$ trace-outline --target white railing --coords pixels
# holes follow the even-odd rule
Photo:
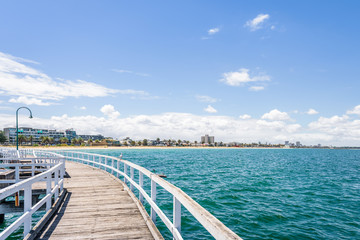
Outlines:
[[[211,235],[216,239],[242,239],[232,231],[180,189],[153,173],[142,167],[128,161],[109,156],[82,152],[62,151],[55,151],[64,156],[68,160],[78,162],[102,169],[109,172],[119,178],[121,174],[124,178],[124,183],[129,185],[131,191],[133,191],[135,187],[139,192],[139,199],[142,204],[145,199],[149,204],[151,208],[150,213],[150,217],[155,224],[157,216],[160,218],[172,234],[174,239],[183,239],[181,235],[181,210],[182,206],[186,208]],[[157,191],[157,184],[173,195],[173,217],[172,221],[166,216],[156,203]],[[151,192],[150,197],[144,189],[144,176],[150,178],[151,182]],[[138,182],[135,182],[134,175],[134,170],[138,171]]]
[[[0,150],[0,161],[4,158],[18,157],[18,155],[17,151],[13,148],[9,148],[1,147]]]
[[[39,158],[31,158],[31,163],[27,165],[19,163],[30,159],[28,158],[13,158],[12,160],[19,162],[15,164],[8,163],[0,164],[0,168],[5,167],[15,167],[17,172],[15,181],[16,183],[0,190],[0,201],[23,190],[24,194],[24,213],[13,223],[0,233],[0,240],[5,239],[23,224],[24,226],[24,237],[31,231],[32,216],[39,208],[46,204],[46,211],[50,211],[52,198],[54,195],[54,203],[58,198],[60,193],[63,189],[63,177],[65,173],[65,163],[64,158],[59,155],[52,153],[47,153],[39,151],[31,151],[27,152],[25,151],[18,155],[25,156],[32,152],[38,156],[43,156]],[[32,206],[32,188],[33,184],[41,181],[46,181],[46,195],[39,202]],[[17,182],[19,179],[19,175],[22,166],[31,166],[31,171],[43,171],[43,172],[24,180]],[[45,169],[35,168],[42,165]],[[6,159],[10,161],[8,157],[12,154],[8,154]],[[7,181],[0,181],[1,184]],[[44,158],[48,155],[48,159]],[[0,149],[1,153],[3,149]],[[29,169],[25,170],[29,172]]]

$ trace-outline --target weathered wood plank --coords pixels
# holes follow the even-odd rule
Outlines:
[[[58,212],[54,218],[42,233],[39,239],[154,239],[145,220],[136,204],[119,180],[102,171],[84,165],[71,162],[66,162],[66,169],[71,178],[65,178],[64,187],[68,189],[68,194]]]

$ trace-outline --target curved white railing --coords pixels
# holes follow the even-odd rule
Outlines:
[[[16,230],[24,223],[24,237],[31,231],[32,216],[39,208],[46,204],[46,211],[50,211],[52,198],[54,195],[54,203],[58,199],[59,195],[63,188],[63,177],[65,173],[65,163],[64,158],[60,155],[52,153],[40,151],[18,151],[14,154],[11,150],[6,150],[4,154],[6,158],[0,158],[1,161],[6,163],[0,163],[0,168],[11,169],[16,169],[15,179],[11,180],[0,180],[0,183],[16,183],[0,190],[0,200],[2,200],[17,193],[23,189],[24,195],[24,213],[13,223],[0,233],[0,240],[4,239]],[[42,181],[46,181],[46,195],[39,202],[32,206],[32,188],[33,184]],[[32,177],[26,179],[21,181],[19,175],[21,171],[29,171],[29,167],[32,172]],[[29,156],[30,152],[37,157],[28,158],[24,157],[20,158],[15,156]],[[36,175],[34,174],[37,172],[43,172]],[[28,169],[22,169],[26,166]],[[3,152],[1,148],[0,153]]]
[[[96,154],[82,152],[62,151],[55,151],[64,156],[67,160],[74,161],[89,165],[98,168],[104,168],[104,169],[117,177],[123,176],[125,184],[129,183],[131,192],[135,187],[139,192],[139,199],[142,204],[144,199],[148,202],[151,207],[150,215],[153,222],[156,223],[156,215],[161,219],[172,234],[174,239],[183,239],[181,235],[181,210],[182,206],[186,208],[211,235],[216,239],[242,239],[228,228],[214,216],[196,202],[179,188],[168,182],[157,175],[142,167],[128,161],[114,157]],[[172,222],[156,204],[157,189],[157,184],[163,188],[173,196],[173,219]],[[151,179],[151,195],[149,196],[143,187],[144,185],[144,175]],[[134,177],[134,170],[137,170],[139,175],[139,182],[135,182]]]

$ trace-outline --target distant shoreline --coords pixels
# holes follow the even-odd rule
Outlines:
[[[189,147],[189,146],[184,147],[172,146],[167,147],[165,146],[19,146],[19,149],[31,148],[40,149],[45,149],[68,150],[100,150],[109,149],[113,150],[120,149],[360,149],[360,147],[345,147],[323,148],[310,148],[312,147],[304,148],[293,148],[265,147],[220,147],[198,146],[193,146]],[[2,146],[5,147],[11,147],[15,148],[15,146]]]

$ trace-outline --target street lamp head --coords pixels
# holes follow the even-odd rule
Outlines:
[[[16,150],[18,150],[18,112],[21,108],[25,108],[26,109],[30,112],[30,116],[29,117],[30,119],[33,118],[31,110],[27,107],[19,107],[16,111]]]

